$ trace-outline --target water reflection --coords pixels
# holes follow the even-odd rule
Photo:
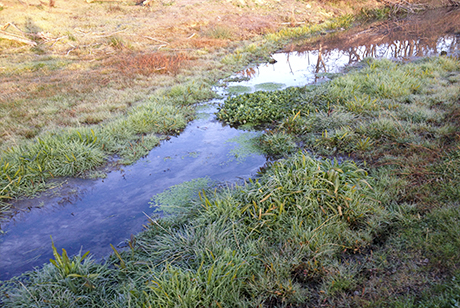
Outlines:
[[[459,55],[460,31],[460,9],[446,9],[426,12],[420,15],[411,16],[403,20],[388,22],[365,29],[360,29],[349,32],[315,40],[307,43],[288,46],[285,51],[292,53],[302,54],[319,53],[315,73],[328,72],[323,60],[333,58],[338,54],[348,59],[347,64],[353,64],[367,57],[378,58],[410,59],[416,57],[423,57],[437,55],[443,51],[451,55]]]

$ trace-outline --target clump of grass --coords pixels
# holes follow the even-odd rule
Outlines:
[[[267,154],[275,157],[284,156],[284,157],[295,152],[298,148],[292,136],[283,132],[278,132],[266,131],[260,138],[260,146],[263,151]]]
[[[125,42],[124,39],[118,36],[112,36],[108,38],[108,45],[116,49],[122,49],[127,46]]]
[[[343,15],[337,18],[332,19],[320,24],[309,25],[305,25],[300,27],[290,28],[286,28],[279,31],[275,33],[267,34],[266,39],[273,42],[281,42],[287,39],[302,39],[314,36],[324,31],[344,28],[345,29],[350,27],[354,19],[353,15]]]
[[[205,101],[210,99],[216,97],[216,93],[212,89],[209,83],[201,81],[193,81],[191,82],[186,82],[175,85],[165,91],[166,92],[160,91],[156,94],[160,95],[164,95],[172,100],[176,105],[181,106],[188,106],[200,101]]]
[[[392,9],[388,6],[384,6],[384,7],[370,9],[368,8],[362,8],[357,18],[366,21],[373,21],[385,19],[389,17],[392,13]]]
[[[207,31],[207,36],[208,36],[215,39],[220,39],[229,40],[233,38],[233,30],[226,26],[220,25],[216,25],[212,27]]]

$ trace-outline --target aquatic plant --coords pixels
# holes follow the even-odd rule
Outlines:
[[[235,159],[239,162],[244,161],[248,157],[253,154],[257,154],[261,155],[261,152],[257,138],[261,136],[261,133],[257,132],[245,132],[234,138],[228,139],[225,143],[233,143],[237,145],[229,151],[230,161]]]
[[[326,107],[321,100],[313,100],[312,97],[318,97],[321,95],[316,92],[314,88],[304,87],[306,88],[291,87],[290,88],[268,92],[262,91],[258,91],[254,93],[240,95],[227,98],[222,106],[220,106],[217,115],[219,119],[233,125],[244,124],[248,123],[254,125],[268,124],[282,119],[293,112],[298,112],[307,113],[318,109],[322,110]]]
[[[284,85],[286,84],[271,82],[265,82],[267,83],[263,83],[255,85],[255,90],[259,90],[268,91],[278,90],[286,86]]]
[[[252,89],[251,87],[243,86],[230,86],[227,88],[227,92],[231,94],[237,94],[248,93],[252,91]]]
[[[197,200],[199,199],[198,193],[211,187],[213,183],[210,178],[206,177],[204,178],[198,178],[175,185],[170,187],[161,193],[157,194],[151,198],[150,206],[168,214],[179,214],[184,211],[187,211],[190,206]]]

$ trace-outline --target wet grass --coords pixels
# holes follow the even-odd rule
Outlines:
[[[437,57],[409,63],[399,63],[386,60],[366,60],[366,65],[361,69],[350,72],[312,90],[305,88],[297,92],[297,98],[289,101],[303,102],[309,106],[291,105],[291,114],[284,113],[276,118],[268,118],[262,122],[258,120],[270,114],[266,113],[251,121],[259,125],[266,125],[266,132],[259,141],[269,155],[285,157],[303,147],[323,157],[347,157],[363,163],[385,191],[384,195],[377,193],[376,199],[386,204],[385,208],[395,213],[394,218],[376,234],[368,250],[341,256],[346,268],[338,271],[343,276],[338,279],[327,276],[335,286],[324,289],[318,298],[332,306],[450,307],[459,301],[455,293],[458,288],[459,252],[458,205],[460,164],[458,160],[459,138],[458,105],[460,97],[460,87],[457,80],[460,67],[459,59],[446,57]],[[237,106],[232,105],[234,98],[228,100],[220,109],[220,113],[234,115],[234,123],[238,124],[244,116],[236,116],[238,109],[253,109],[253,101],[262,95],[256,92]],[[258,103],[279,97],[279,93],[265,94],[269,96]],[[287,88],[286,93],[293,92]]]
[[[47,180],[54,177],[82,175],[100,165],[111,155],[119,155],[122,159],[119,163],[130,164],[145,155],[167,135],[179,133],[194,115],[194,111],[189,106],[198,100],[204,99],[213,95],[211,91],[206,92],[203,87],[191,84],[183,88],[175,87],[162,93],[164,96],[157,95],[131,109],[126,115],[98,126],[61,129],[53,130],[41,135],[34,140],[4,150],[0,158],[0,167],[1,198],[5,201],[21,195],[30,195],[46,188]]]
[[[190,196],[190,185],[174,188],[174,195],[155,197],[155,203],[164,202],[168,210],[172,206],[180,208],[180,215],[152,221],[145,231],[131,239],[129,251],[117,252],[104,264],[97,264],[89,260],[82,262],[78,256],[63,263],[72,265],[72,272],[65,271],[60,263],[47,265],[41,270],[9,282],[3,290],[8,296],[4,303],[6,307],[36,304],[82,306],[99,305],[116,307],[131,306],[189,307],[198,304],[215,307],[273,305],[288,305],[299,304],[310,298],[316,297],[329,272],[340,268],[337,257],[345,250],[358,251],[371,244],[373,233],[378,232],[382,221],[391,219],[392,214],[384,209],[373,197],[373,180],[352,161],[341,162],[315,159],[303,153],[298,153],[290,158],[274,163],[260,179],[241,186],[212,190],[200,181],[191,183],[194,188],[197,184],[203,188],[191,198],[183,198],[184,194]]]

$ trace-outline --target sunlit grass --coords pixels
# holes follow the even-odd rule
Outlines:
[[[117,253],[105,264],[66,259],[68,264],[74,264],[78,275],[62,277],[60,267],[46,266],[41,270],[29,274],[29,280],[22,283],[13,280],[3,287],[9,296],[5,303],[8,307],[46,301],[54,305],[69,303],[84,294],[81,303],[121,306],[131,305],[174,306],[190,307],[199,302],[206,305],[251,307],[270,301],[282,304],[304,303],[316,289],[310,285],[323,281],[329,271],[336,267],[335,259],[344,249],[358,250],[368,246],[378,225],[371,223],[391,216],[372,197],[371,178],[353,162],[319,161],[301,152],[288,159],[277,162],[258,180],[243,185],[212,191],[203,180],[172,188],[172,194],[157,196],[154,200],[168,207],[178,208],[182,214],[153,221],[145,231],[129,241],[130,250]],[[58,285],[54,296],[44,289],[54,284]],[[184,194],[190,196],[194,192],[193,198],[183,198]],[[189,190],[201,186],[202,190]]]

